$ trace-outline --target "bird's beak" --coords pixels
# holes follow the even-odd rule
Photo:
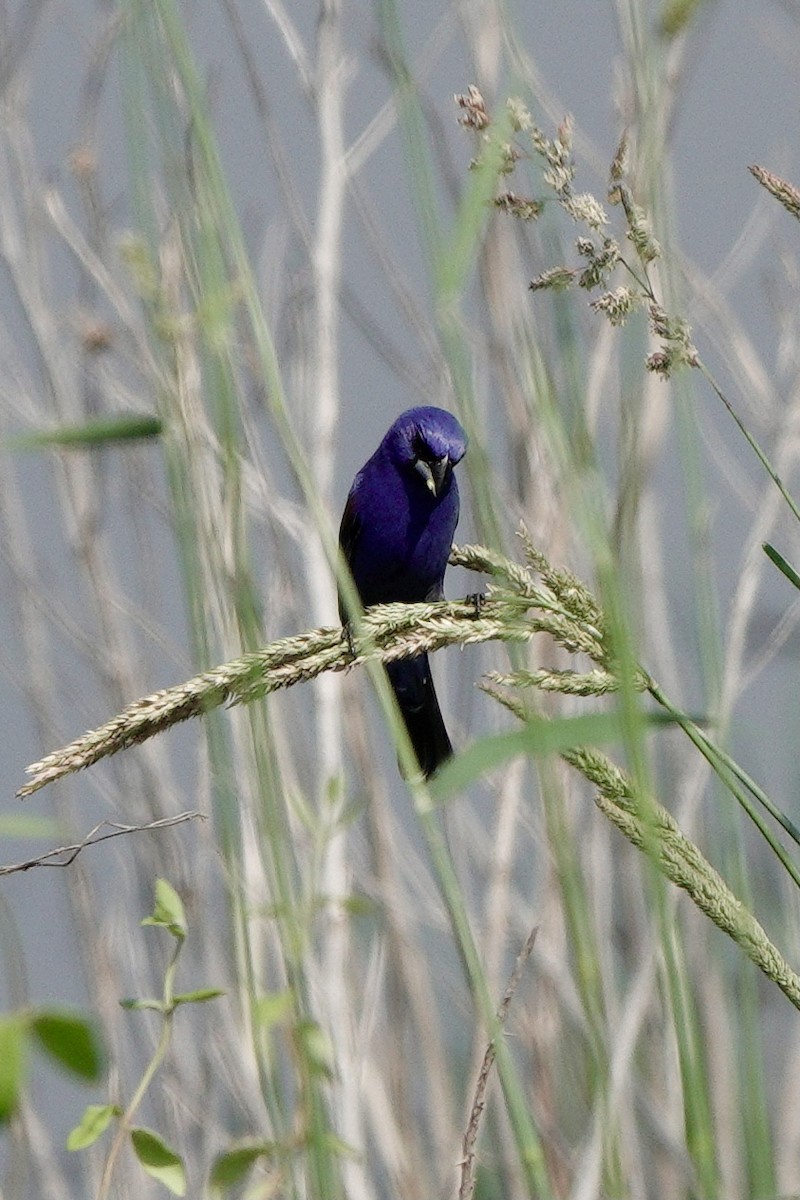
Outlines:
[[[435,497],[439,495],[447,476],[450,465],[449,456],[445,455],[431,462],[420,459],[416,460],[415,469],[422,477],[427,487]]]

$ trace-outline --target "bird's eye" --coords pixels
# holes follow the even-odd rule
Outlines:
[[[420,433],[416,433],[411,441],[412,449],[417,460],[430,461],[430,450]]]

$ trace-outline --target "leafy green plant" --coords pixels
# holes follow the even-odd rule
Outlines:
[[[186,1195],[186,1178],[183,1160],[158,1133],[133,1124],[134,1117],[170,1049],[174,1016],[180,1007],[216,999],[225,993],[219,988],[207,987],[176,993],[174,985],[178,962],[188,931],[183,903],[174,888],[165,879],[157,879],[155,887],[155,906],[152,914],[140,923],[164,930],[174,939],[174,947],[164,974],[163,991],[160,998],[125,999],[119,1002],[127,1011],[152,1011],[161,1017],[161,1032],[151,1058],[133,1094],[125,1107],[109,1104],[88,1106],[81,1120],[68,1137],[67,1148],[73,1151],[83,1150],[95,1143],[112,1123],[116,1125],[114,1137],[106,1158],[99,1193],[100,1198],[110,1195],[116,1161],[123,1145],[128,1139],[136,1157],[145,1172],[161,1182],[176,1196]]]

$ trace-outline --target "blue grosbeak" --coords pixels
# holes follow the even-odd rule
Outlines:
[[[437,407],[417,407],[400,414],[377,449],[355,477],[348,496],[340,528],[339,541],[363,606],[392,602],[422,602],[442,599],[444,575],[459,514],[459,493],[453,469],[467,450],[467,434],[453,415]],[[387,664],[387,672],[420,766],[427,778],[453,753],[434,690],[427,653]],[[347,614],[340,595],[339,608],[342,621],[347,624]]]

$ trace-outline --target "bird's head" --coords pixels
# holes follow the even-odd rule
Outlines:
[[[387,433],[385,441],[389,454],[401,470],[416,472],[434,497],[438,497],[449,481],[453,468],[463,457],[466,452],[468,440],[464,429],[452,414],[437,407],[418,407],[407,411],[400,415]]]

